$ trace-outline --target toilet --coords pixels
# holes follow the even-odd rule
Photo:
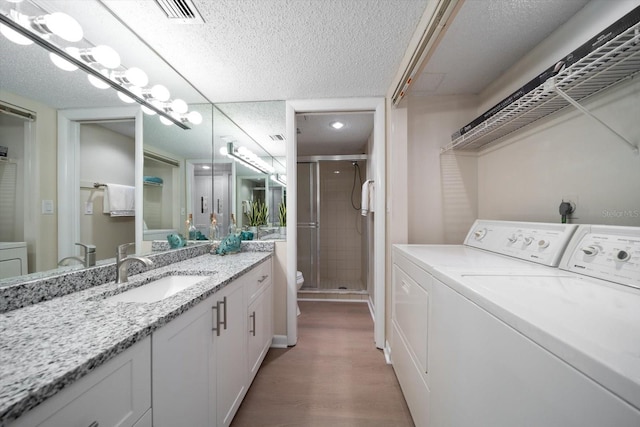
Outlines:
[[[299,291],[304,283],[304,279],[303,275],[301,271],[297,271],[296,274],[297,291],[298,289]],[[300,310],[298,305],[297,308],[297,315],[300,315]]]

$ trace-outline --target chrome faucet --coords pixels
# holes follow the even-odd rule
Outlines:
[[[79,243],[75,243],[75,245],[78,245],[84,248],[84,258],[73,256],[65,257],[58,262],[58,266],[64,266],[68,265],[68,261],[74,260],[80,262],[85,267],[95,266],[96,260],[96,246],[87,244]]]
[[[132,262],[137,262],[147,267],[153,266],[153,262],[149,258],[141,256],[127,256],[127,251],[130,247],[135,246],[135,243],[126,243],[118,246],[116,256],[116,268],[117,272],[116,277],[116,284],[124,283],[128,281],[128,265]]]

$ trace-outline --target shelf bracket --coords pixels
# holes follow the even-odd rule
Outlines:
[[[585,115],[604,127],[631,147],[635,154],[639,154],[640,152],[638,145],[630,141],[593,114],[587,109],[562,90],[556,86],[555,76],[547,80],[544,84],[544,88],[545,92],[554,91],[560,96]]]

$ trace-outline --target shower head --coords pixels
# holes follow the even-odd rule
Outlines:
[[[352,166],[357,166],[358,164],[358,162],[357,161],[353,161],[352,164]]]

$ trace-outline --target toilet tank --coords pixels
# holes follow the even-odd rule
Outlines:
[[[27,249],[26,242],[0,242],[0,279],[23,275],[28,273],[27,254]]]

